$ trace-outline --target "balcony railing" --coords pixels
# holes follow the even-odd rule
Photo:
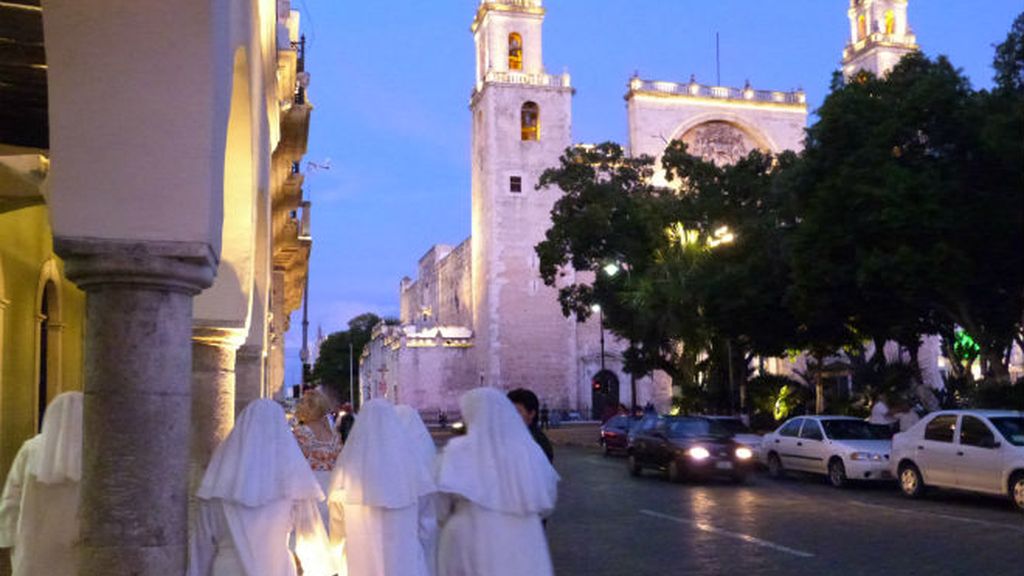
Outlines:
[[[742,88],[702,85],[692,80],[688,83],[643,80],[635,76],[629,83],[629,92],[648,92],[668,94],[698,98],[706,98],[727,100],[798,105],[806,105],[806,95],[802,89],[790,92],[780,91],[756,90],[748,86]]]
[[[505,71],[489,70],[485,76],[484,81],[486,83],[508,84],[538,86],[563,87],[567,88],[571,86],[571,80],[570,75],[566,73],[559,75],[552,75],[541,73],[529,73],[514,71]]]

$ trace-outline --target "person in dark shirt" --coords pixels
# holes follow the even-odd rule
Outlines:
[[[519,388],[509,392],[507,396],[514,405],[524,421],[534,439],[544,452],[550,462],[553,462],[554,453],[552,445],[546,436],[541,430],[538,424],[538,415],[540,408],[539,400],[535,393],[525,388]]]
[[[343,443],[346,441],[355,419],[353,413],[352,405],[346,401],[341,408],[342,414],[338,422],[337,428]]]

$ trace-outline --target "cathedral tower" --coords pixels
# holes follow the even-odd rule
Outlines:
[[[542,62],[542,26],[545,13],[541,0],[482,0],[472,25],[476,51],[475,83],[470,105],[472,118],[472,260],[474,333],[480,384],[508,388],[524,386],[534,389],[543,402],[561,406],[576,402],[575,321],[563,317],[555,289],[543,285],[534,248],[550,226],[550,212],[559,192],[535,189],[543,170],[556,166],[561,153],[571,144],[571,101],[573,93],[568,75],[547,75]]]
[[[850,41],[844,50],[842,62],[844,77],[849,78],[861,70],[866,70],[878,76],[888,73],[899,61],[903,56],[917,50],[916,38],[908,23],[907,16],[908,0],[850,0],[850,8],[848,12],[850,23]]]

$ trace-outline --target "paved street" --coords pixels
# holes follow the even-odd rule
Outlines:
[[[628,476],[624,459],[603,457],[597,449],[559,446],[556,453],[556,466],[562,476],[558,509],[547,526],[556,572],[559,576],[728,575],[945,575],[972,574],[1021,576],[1024,572],[1024,516],[1002,500],[956,494],[938,494],[920,502],[903,498],[893,485],[858,486],[845,490],[834,489],[810,475],[777,482],[759,474],[742,487],[726,483],[671,484],[650,470],[641,479]]]

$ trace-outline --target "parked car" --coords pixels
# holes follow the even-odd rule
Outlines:
[[[1024,413],[1011,411],[956,410],[931,413],[908,431],[894,435],[892,466],[904,495],[917,498],[929,487],[948,488],[997,495],[1008,496],[1020,511],[1024,511]]]
[[[729,432],[738,443],[748,446],[753,451],[755,461],[760,461],[760,452],[763,439],[762,435],[754,433],[739,416],[727,416],[711,415],[706,417],[721,426],[728,432]]]
[[[799,471],[826,475],[833,486],[842,488],[851,480],[883,480],[893,478],[889,468],[891,444],[884,433],[861,419],[843,416],[800,416],[786,421],[775,431],[765,436],[762,445],[762,454],[770,475],[777,478],[782,476],[788,471]]]
[[[645,467],[667,472],[669,480],[677,482],[690,478],[705,478],[715,476],[726,476],[738,482],[744,482],[754,465],[753,452],[749,447],[736,443],[724,429],[707,418],[669,416],[644,418],[630,440],[628,448],[628,466],[631,474],[638,477]]]
[[[604,451],[605,455],[609,455],[613,453],[627,453],[628,437],[631,429],[637,427],[641,421],[640,419],[620,414],[609,419],[600,429],[600,434],[599,441]]]

